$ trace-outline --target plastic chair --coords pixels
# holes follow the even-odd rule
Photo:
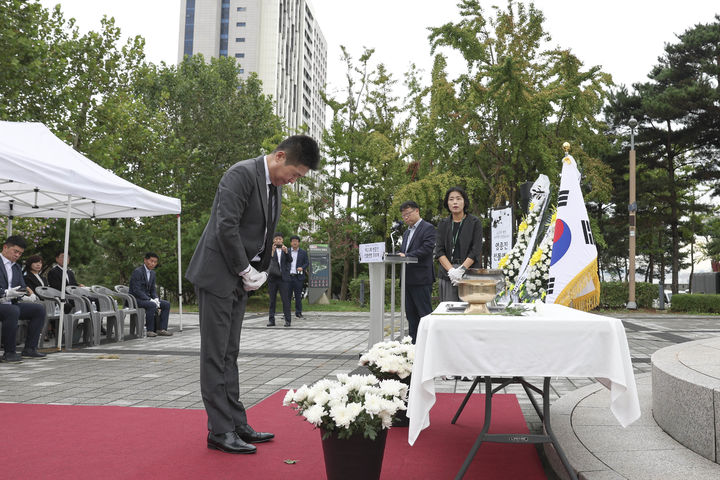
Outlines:
[[[137,337],[140,338],[144,336],[145,314],[145,309],[139,307],[136,299],[133,295],[129,293],[129,287],[124,285],[115,285],[116,295],[124,300],[124,306],[123,310],[127,309],[130,316],[134,311],[135,317],[135,323],[133,324],[131,316],[130,329],[130,334],[133,334],[133,325],[135,328]]]
[[[123,341],[124,335],[125,320],[128,319],[130,327],[130,335],[135,331],[140,332],[136,335],[142,336],[142,324],[145,320],[141,320],[137,307],[128,306],[129,303],[125,295],[100,285],[91,286],[92,291],[98,294],[106,296],[112,300],[114,304],[114,307],[120,315],[119,340]],[[121,308],[118,303],[117,299],[123,300],[124,306]],[[133,296],[131,300],[135,300]]]
[[[119,336],[121,316],[113,300],[107,296],[96,293],[87,287],[69,286],[65,289],[72,294],[80,296],[85,300],[89,309],[94,327],[93,336],[93,345],[99,345],[102,328],[102,320],[106,318],[107,328],[107,338],[109,339],[114,330],[115,341],[119,341]]]
[[[62,311],[61,292],[50,287],[39,286],[35,289],[35,293],[41,300],[52,302],[54,306],[57,305],[58,317],[63,316],[63,322],[58,322],[58,330],[64,327],[66,343],[66,349],[71,351],[73,340],[73,333],[80,320],[85,320],[89,327],[84,332],[84,336],[83,341],[92,343],[92,339],[95,338],[94,334],[95,328],[89,307],[84,297],[72,294],[66,291],[66,301],[73,301],[74,305],[74,312],[62,315]]]

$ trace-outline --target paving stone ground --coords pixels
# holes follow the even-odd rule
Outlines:
[[[175,332],[173,337],[133,338],[117,343],[104,343],[95,347],[82,347],[68,352],[52,353],[44,360],[27,360],[20,364],[0,364],[0,402],[85,405],[116,405],[140,407],[203,408],[199,387],[199,360],[200,338],[197,314],[183,314],[183,329],[179,332],[179,315],[171,314],[170,329]],[[266,327],[267,313],[250,313],[244,320],[239,361],[241,397],[246,406],[252,406],[280,389],[295,388],[338,373],[348,373],[356,368],[359,356],[367,347],[369,313],[307,312],[304,319],[293,319],[292,327]],[[685,341],[720,336],[720,317],[622,312],[610,315],[621,318],[625,326],[635,374],[651,372],[650,356],[658,349]],[[581,387],[595,383],[593,378],[557,378],[552,380],[552,400]],[[539,432],[540,422],[519,384],[506,388],[506,393],[516,393],[531,431]],[[466,382],[436,379],[438,392],[466,392],[470,384]],[[533,384],[542,385],[542,378],[533,379]]]

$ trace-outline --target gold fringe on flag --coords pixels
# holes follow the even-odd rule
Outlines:
[[[600,284],[597,272],[597,257],[590,263],[568,283],[563,290],[557,297],[554,303],[559,304],[584,311],[590,311],[599,305],[600,295]],[[594,284],[594,290],[584,295],[578,297],[590,281]]]

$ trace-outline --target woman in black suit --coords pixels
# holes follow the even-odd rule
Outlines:
[[[25,274],[24,279],[27,286],[33,295],[35,293],[35,289],[39,286],[47,286],[48,284],[47,279],[41,275],[43,264],[43,258],[39,255],[32,255],[27,260],[25,264]]]
[[[479,218],[468,213],[470,203],[466,192],[459,186],[449,188],[445,194],[444,205],[451,215],[439,222],[436,246],[434,254],[440,265],[439,272],[439,293],[440,301],[459,301],[457,286],[453,284],[453,278],[457,282],[462,276],[467,268],[479,268],[482,254],[482,223]]]
[[[35,289],[40,286],[48,286],[48,281],[41,273],[43,266],[43,258],[39,255],[32,255],[26,260],[24,269],[25,273],[24,278],[26,285],[30,291],[31,296],[35,294]],[[54,321],[51,321],[45,334],[44,340],[46,341],[54,336]]]

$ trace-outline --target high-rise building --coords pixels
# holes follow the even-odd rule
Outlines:
[[[181,0],[181,20],[179,46],[179,61],[185,56],[200,53],[207,58],[225,56],[236,58],[241,68],[241,77],[256,72],[263,84],[263,92],[274,99],[278,116],[284,119],[291,133],[306,133],[320,142],[325,122],[325,105],[320,96],[320,90],[325,86],[327,74],[327,45],[308,0]]]

